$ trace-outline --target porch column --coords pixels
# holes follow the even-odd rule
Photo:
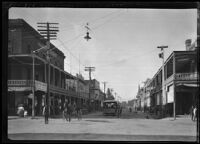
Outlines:
[[[56,68],[52,67],[53,73],[53,86],[55,86],[55,69]]]
[[[35,114],[35,60],[34,51],[32,54],[33,63],[32,64],[32,75],[33,73],[32,78],[32,82],[33,80],[32,85],[32,92],[33,96],[32,101],[32,118],[34,118]]]
[[[52,108],[53,112],[53,115],[55,115],[55,95],[56,94],[52,93],[53,104]]]
[[[173,73],[174,77],[173,81],[174,89],[174,98],[173,109],[174,121],[176,118],[176,84],[175,80],[176,76],[175,77],[176,73],[176,68],[175,70],[176,63],[175,58],[175,54],[174,52],[173,59]]]
[[[61,71],[59,71],[59,87],[62,88],[62,84],[61,75]]]

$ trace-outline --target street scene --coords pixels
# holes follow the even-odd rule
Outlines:
[[[11,7],[9,11],[8,24],[8,73],[7,86],[8,140],[48,140],[101,141],[180,141],[199,142],[198,122],[199,116],[199,106],[198,55],[199,51],[197,29],[199,25],[199,11],[195,9],[171,9],[97,8],[47,8]]]
[[[83,140],[81,141],[88,140],[113,141],[193,141],[193,142],[197,140],[196,134],[197,130],[197,122],[191,121],[190,117],[186,116],[179,116],[174,122],[173,118],[165,118],[161,120],[151,118],[147,119],[143,113],[138,113],[130,112],[124,110],[123,115],[119,118],[112,116],[103,116],[101,112],[97,112],[82,116],[82,120],[79,120],[75,117],[72,118],[71,122],[66,121],[61,118],[49,118],[49,124],[47,125],[44,124],[44,117],[37,117],[34,119],[29,118],[31,117],[23,118],[9,117],[8,126],[8,138],[12,140]]]

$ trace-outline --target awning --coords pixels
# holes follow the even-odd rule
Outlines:
[[[180,83],[178,84],[177,85],[177,86],[181,86],[194,87],[199,87],[199,85],[195,84],[190,84]]]
[[[8,91],[31,91],[33,89],[30,87],[8,87]]]

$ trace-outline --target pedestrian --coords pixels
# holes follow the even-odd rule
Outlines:
[[[193,112],[193,121],[195,121],[197,117],[197,107],[194,107]]]
[[[76,106],[76,112],[78,120],[81,120],[82,118],[82,112],[80,106]]]
[[[43,108],[43,113],[45,120],[45,124],[48,124],[48,119],[49,113],[47,105],[46,104]]]
[[[72,109],[72,107],[71,103],[68,103],[67,106],[67,117],[70,123],[71,119]]]
[[[20,117],[24,117],[24,108],[23,104],[19,104],[17,113]]]
[[[63,112],[63,120],[64,118],[67,122],[68,121],[67,114],[67,106],[65,106]]]
[[[120,115],[120,105],[118,105],[117,108],[117,116],[119,119]]]
[[[75,102],[74,101],[72,108],[72,112],[74,116],[77,116],[77,109],[76,111],[77,107],[77,106]]]
[[[192,120],[193,122],[193,108],[194,110],[193,105],[190,110],[191,121]]]

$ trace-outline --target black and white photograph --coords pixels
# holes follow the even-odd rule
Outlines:
[[[91,6],[88,1],[86,7],[76,6],[57,7],[49,6],[29,6],[28,1],[26,6],[11,6],[8,10],[7,28],[8,36],[6,49],[7,53],[7,92],[6,96],[7,120],[7,137],[8,141],[23,140],[33,141],[38,140],[76,141],[80,142],[91,141],[131,142],[142,141],[160,141],[199,142],[199,114],[199,67],[199,36],[198,32],[199,26],[199,10],[194,7],[174,7],[168,3],[169,8],[160,8],[153,5],[151,9],[148,4],[141,7],[133,4],[133,7],[117,6],[99,6],[95,3]]]

